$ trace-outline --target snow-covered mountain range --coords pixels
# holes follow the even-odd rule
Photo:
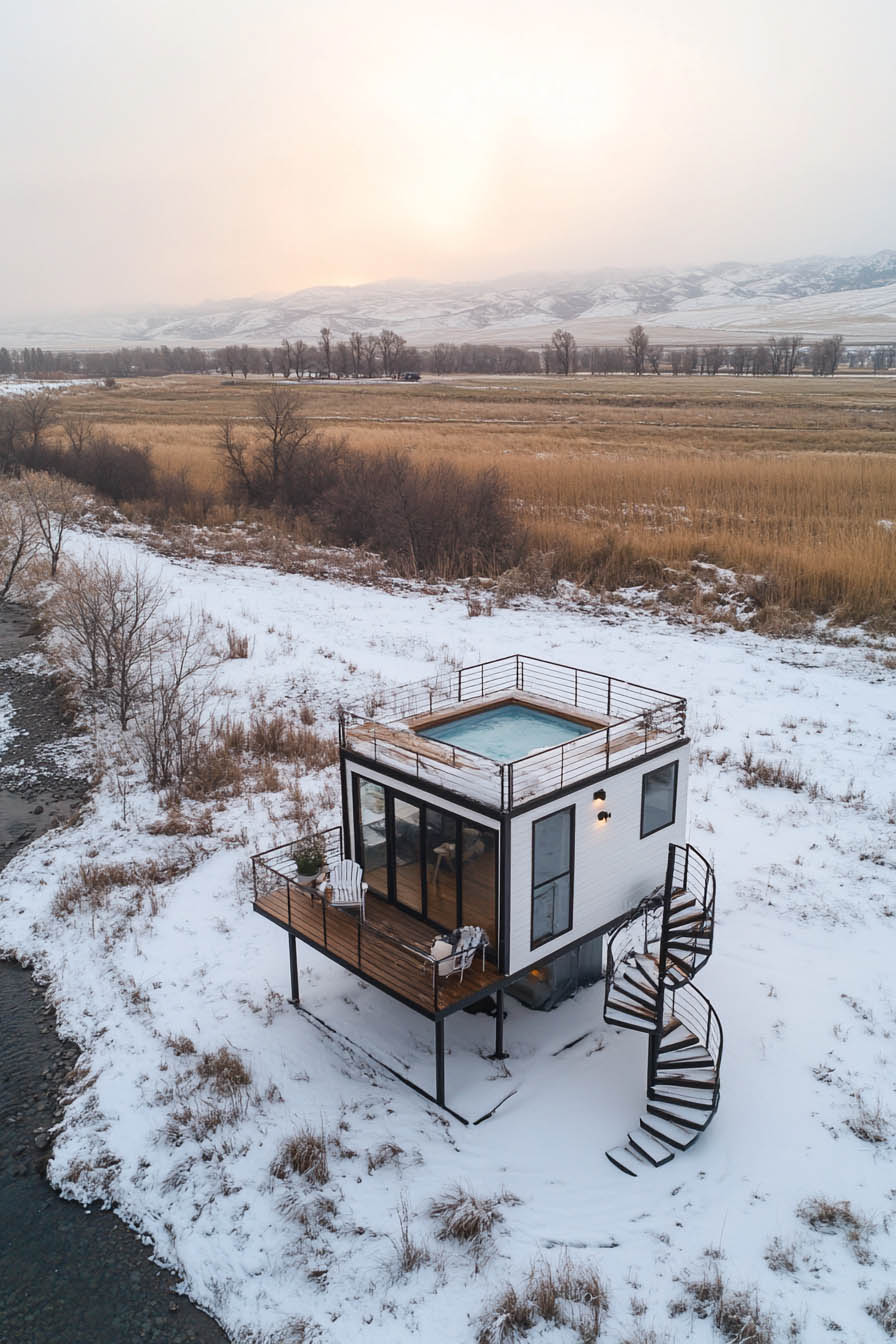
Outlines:
[[[0,341],[70,347],[134,343],[218,345],[233,343],[276,345],[284,338],[316,341],[321,327],[328,326],[338,341],[354,330],[366,332],[388,327],[419,344],[452,341],[539,343],[558,325],[568,327],[580,341],[617,341],[636,320],[642,322],[656,339],[676,344],[699,339],[748,340],[776,332],[797,331],[808,337],[840,332],[849,340],[870,342],[896,339],[896,250],[882,250],[871,255],[842,258],[819,256],[768,264],[729,262],[706,267],[523,273],[488,282],[437,284],[404,279],[356,286],[318,286],[271,298],[245,298],[206,303],[189,308],[72,317],[29,324],[0,322]]]

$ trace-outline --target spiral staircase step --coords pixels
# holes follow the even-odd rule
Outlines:
[[[628,1146],[650,1163],[653,1167],[657,1168],[672,1160],[676,1153],[664,1143],[642,1130],[628,1133]]]
[[[697,1139],[703,1130],[697,1129],[689,1129],[671,1120],[664,1119],[656,1115],[647,1114],[640,1117],[639,1123],[642,1129],[668,1146],[681,1151],[687,1150]]]
[[[627,1144],[606,1151],[607,1158],[623,1172],[636,1177],[649,1168],[645,1160]]]

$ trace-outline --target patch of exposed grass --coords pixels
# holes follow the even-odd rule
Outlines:
[[[722,1338],[734,1344],[774,1344],[775,1334],[774,1318],[760,1305],[757,1289],[736,1289],[729,1286],[723,1278],[719,1265],[715,1264],[706,1271],[700,1279],[689,1281],[686,1285],[695,1313],[702,1318],[710,1318]]]
[[[429,1212],[439,1225],[437,1236],[441,1239],[450,1239],[467,1242],[482,1241],[489,1237],[497,1224],[503,1221],[500,1204],[519,1203],[516,1197],[505,1194],[489,1197],[479,1196],[459,1185],[431,1202]]]
[[[306,1127],[284,1141],[271,1165],[271,1174],[277,1179],[283,1180],[293,1172],[305,1177],[314,1185],[324,1185],[330,1178],[327,1140],[323,1131],[316,1131]]]
[[[832,1234],[839,1232],[843,1234],[861,1263],[868,1263],[874,1258],[867,1242],[874,1229],[874,1224],[872,1220],[854,1211],[849,1201],[834,1201],[822,1195],[804,1200],[797,1208],[797,1216],[814,1231]]]
[[[484,1311],[479,1323],[478,1344],[509,1344],[522,1339],[539,1323],[572,1329],[583,1344],[591,1344],[599,1337],[609,1305],[608,1293],[596,1268],[588,1265],[575,1265],[565,1254],[555,1267],[542,1260],[534,1264],[523,1288],[508,1285]]]
[[[869,1316],[878,1323],[886,1334],[891,1337],[896,1337],[896,1291],[890,1290],[877,1301],[866,1306],[866,1310]]]

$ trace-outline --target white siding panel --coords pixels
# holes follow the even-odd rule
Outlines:
[[[605,925],[633,907],[664,881],[668,844],[685,842],[688,775],[688,746],[647,761],[639,761],[629,769],[513,818],[511,826],[510,960],[508,971],[514,973]],[[568,933],[531,949],[531,892],[532,828],[534,820],[575,804],[573,926]],[[640,836],[642,776],[674,760],[679,762],[675,823],[641,840]],[[606,789],[606,802],[595,803],[592,795],[597,787]],[[599,810],[608,810],[612,818],[603,824],[596,820]]]

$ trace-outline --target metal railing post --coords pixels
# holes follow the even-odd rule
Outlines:
[[[324,893],[321,893],[322,911],[322,927],[324,948],[326,949],[328,945],[327,938],[327,919],[326,915],[327,903],[326,898]]]
[[[288,875],[286,880],[288,925],[292,926],[291,909],[291,883]]]

